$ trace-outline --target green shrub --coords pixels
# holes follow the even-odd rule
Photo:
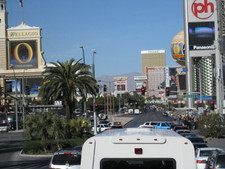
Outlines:
[[[199,117],[197,122],[200,134],[206,137],[213,137],[217,138],[222,137],[225,133],[225,122],[224,118],[219,115],[220,114],[210,113],[208,114],[204,113]]]

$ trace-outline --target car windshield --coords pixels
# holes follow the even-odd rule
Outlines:
[[[102,159],[101,162],[100,169],[137,169],[176,169],[176,161],[173,159]]]
[[[217,167],[221,168],[225,168],[225,155],[219,155],[217,161]]]
[[[201,150],[200,153],[200,157],[205,157],[209,156],[212,151],[210,150]]]
[[[58,155],[54,155],[52,162],[52,164],[57,165],[64,165],[68,163],[70,165],[80,165],[81,159],[81,155],[77,154],[56,154]]]

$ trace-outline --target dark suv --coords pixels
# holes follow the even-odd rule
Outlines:
[[[225,153],[223,152],[212,152],[208,158],[208,159],[206,163],[206,168],[204,169],[225,169]]]

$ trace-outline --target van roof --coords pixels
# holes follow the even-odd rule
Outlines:
[[[124,129],[108,130],[103,132],[95,136],[96,137],[114,136],[135,136],[133,135],[142,136],[155,136],[178,137],[184,138],[172,130],[159,129],[141,128],[122,128]]]

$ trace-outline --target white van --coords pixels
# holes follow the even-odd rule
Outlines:
[[[183,137],[171,130],[152,129],[144,128],[127,128],[123,129],[109,130],[90,138],[84,143],[82,151],[81,169],[196,169],[196,165],[195,158],[194,148],[191,142],[187,139]]]

